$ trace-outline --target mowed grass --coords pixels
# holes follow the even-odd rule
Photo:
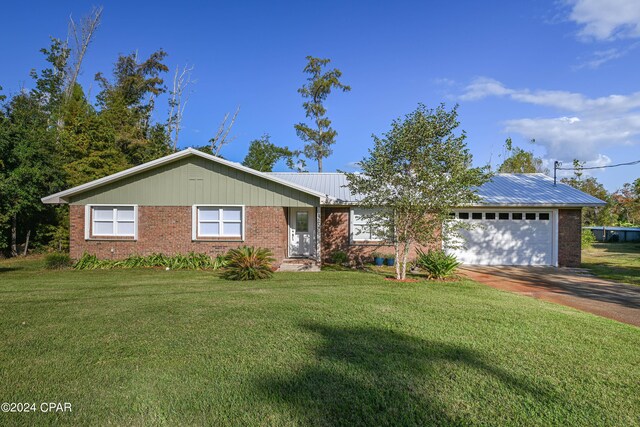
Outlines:
[[[0,425],[68,424],[79,425],[598,425],[626,426],[640,423],[640,329],[575,310],[500,291],[468,281],[440,283],[393,283],[376,274],[358,272],[280,273],[270,280],[251,283],[226,282],[209,272],[145,270],[77,271],[42,271],[38,262],[0,262],[0,402],[71,402],[72,413],[0,414]]]
[[[594,274],[599,277],[625,283],[640,285],[640,243],[596,243],[592,247],[582,251],[582,266],[588,269]]]

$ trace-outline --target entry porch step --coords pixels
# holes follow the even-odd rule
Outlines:
[[[319,263],[315,259],[303,258],[288,258],[284,259],[277,271],[302,272],[317,272],[321,271]]]

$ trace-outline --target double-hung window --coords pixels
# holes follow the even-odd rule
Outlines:
[[[91,229],[90,237],[100,238],[101,237],[109,238],[128,237],[136,238],[137,224],[137,206],[128,205],[126,206],[119,206],[88,206],[91,223],[90,225]]]
[[[376,233],[375,227],[371,223],[372,219],[365,216],[371,213],[370,210],[355,208],[351,210],[351,235],[353,241],[380,241],[384,239]]]
[[[194,221],[193,240],[200,238],[219,237],[234,238],[243,238],[244,224],[244,208],[240,206],[194,206],[193,211]]]

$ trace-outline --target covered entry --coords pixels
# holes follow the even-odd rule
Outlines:
[[[459,230],[460,238],[451,239],[453,244],[448,244],[447,252],[456,256],[463,264],[480,265],[557,265],[557,210],[537,210],[516,209],[512,210],[462,210],[455,212],[455,221],[462,222],[470,228]]]

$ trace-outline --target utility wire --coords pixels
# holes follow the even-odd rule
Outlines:
[[[597,169],[610,168],[622,166],[628,166],[633,165],[640,164],[640,160],[636,160],[636,161],[626,163],[622,163],[613,165],[598,166],[592,167],[573,167],[569,168],[561,167],[557,167],[554,169],[561,170],[590,170]]]
[[[565,168],[561,167],[561,162],[557,161],[554,162],[554,186],[556,185],[557,179],[557,170],[571,170],[576,171],[589,170],[609,168],[624,166],[628,166],[633,165],[640,164],[640,160],[612,165],[601,166],[595,167],[577,167]]]

